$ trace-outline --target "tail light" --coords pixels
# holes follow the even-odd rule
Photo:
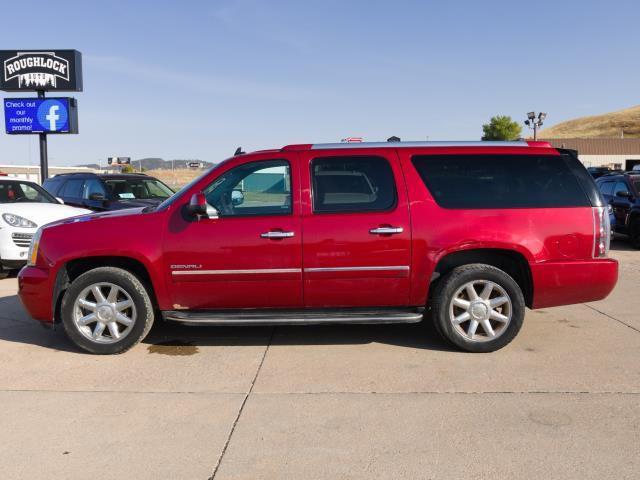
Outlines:
[[[594,221],[594,250],[593,254],[594,258],[598,258],[607,257],[609,251],[611,236],[611,228],[609,218],[609,211],[608,207],[593,207]]]

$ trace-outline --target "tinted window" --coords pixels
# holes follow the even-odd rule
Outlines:
[[[146,200],[151,199],[159,199],[163,200],[173,195],[173,191],[168,187],[158,180],[153,178],[144,178],[133,177],[129,178],[109,178],[104,181],[107,186],[115,198],[120,199],[142,199]]]
[[[384,211],[393,208],[397,198],[395,182],[391,167],[386,159],[379,157],[335,157],[314,159],[312,163],[313,201],[315,212],[345,212],[368,211]]]
[[[32,183],[17,181],[0,181],[0,204],[13,203],[58,203],[51,195],[39,186]]]
[[[615,187],[614,188],[613,193],[614,197],[618,192],[628,192],[629,190],[627,186],[624,182],[619,181],[615,183]]]
[[[636,195],[637,194],[640,194],[640,178],[634,178],[631,182],[635,190]]]
[[[281,160],[253,162],[238,166],[228,171],[215,180],[204,192],[208,203],[217,209],[221,216],[279,215],[291,213],[291,186],[290,167],[288,162]]]
[[[97,179],[89,179],[85,182],[83,195],[83,199],[90,199],[91,195],[96,194],[102,195],[103,198],[106,198],[106,192],[101,181]]]
[[[62,179],[58,178],[53,178],[45,180],[42,186],[49,192],[55,195],[60,187],[62,183]]]
[[[603,194],[607,195],[611,195],[613,194],[613,190],[614,182],[610,181],[606,182],[604,182],[600,183],[600,189]]]
[[[583,190],[561,156],[501,155],[481,155],[465,156],[449,155],[447,156],[413,156],[413,162],[422,179],[439,205],[446,208],[478,209],[483,208],[530,208],[591,206]]]
[[[82,193],[84,180],[80,179],[69,179],[65,184],[59,194],[64,197],[75,198],[82,198]]]

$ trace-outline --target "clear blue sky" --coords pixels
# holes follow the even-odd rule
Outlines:
[[[230,155],[238,145],[248,150],[298,143],[336,141],[346,136],[363,136],[367,140],[381,140],[395,134],[407,140],[429,139],[436,140],[480,139],[481,124],[497,113],[521,119],[528,110],[547,110],[549,125],[571,118],[625,108],[640,103],[640,1],[387,1],[281,1],[249,0],[96,2],[92,1],[21,2],[1,0],[0,49],[75,48],[83,52],[84,92],[78,94],[80,135],[49,137],[50,163],[64,165],[102,161],[112,155],[139,157],[190,158],[218,161]],[[37,136],[11,137],[2,132],[0,136],[0,164],[38,163]]]

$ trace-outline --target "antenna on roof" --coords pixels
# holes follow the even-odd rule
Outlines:
[[[238,147],[235,151],[234,156],[236,156],[241,155],[247,153],[243,151],[242,152],[242,147]]]
[[[399,142],[401,141],[400,137],[396,136],[392,136],[387,139],[387,142]]]

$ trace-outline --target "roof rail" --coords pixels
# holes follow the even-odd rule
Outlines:
[[[395,142],[372,142],[344,143],[336,143],[314,144],[311,147],[312,150],[337,149],[352,149],[375,148],[431,147],[527,147],[530,145],[524,141],[417,141]]]

